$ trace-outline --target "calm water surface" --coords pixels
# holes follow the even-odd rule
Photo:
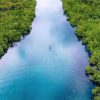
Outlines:
[[[66,22],[66,18],[63,14],[62,2],[59,0],[37,0],[36,13],[36,17],[34,21],[33,20],[32,29],[30,35],[26,36],[20,43],[18,43],[16,47],[12,48],[9,49],[7,53],[0,61],[0,100],[91,100],[91,90],[93,85],[85,75],[85,66],[88,65],[88,55],[84,47],[81,42],[80,43],[74,33],[75,29],[71,27],[70,23],[67,20]]]

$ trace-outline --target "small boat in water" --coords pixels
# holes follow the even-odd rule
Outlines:
[[[49,50],[51,50],[52,49],[52,45],[49,45]]]

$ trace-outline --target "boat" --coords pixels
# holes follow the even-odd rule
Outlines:
[[[52,49],[52,45],[49,45],[49,50],[51,50]]]

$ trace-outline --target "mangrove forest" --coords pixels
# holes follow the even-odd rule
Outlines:
[[[19,41],[21,38],[22,37],[28,34],[31,28],[30,27],[33,20],[35,16],[35,9],[36,1],[34,0],[0,0],[0,56],[1,58],[3,54],[4,55],[8,48],[12,46],[13,46],[14,43]]]

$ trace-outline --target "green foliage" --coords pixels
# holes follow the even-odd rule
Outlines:
[[[100,100],[100,94],[99,96],[95,96],[94,99],[95,100]]]
[[[100,87],[95,87],[92,91],[93,95],[95,96],[94,99],[95,100],[100,100]]]
[[[95,83],[97,87],[93,90],[94,100],[100,100],[100,0],[62,0],[63,2],[63,6],[65,15],[67,15],[70,17],[66,20],[69,20],[72,25],[72,26],[76,26],[77,27],[76,32],[75,32],[78,37],[82,39],[83,43],[86,44],[87,48],[91,54],[91,55],[89,60],[90,64],[91,65],[86,67],[86,72],[90,77],[91,80]]]
[[[87,74],[89,74],[93,75],[96,70],[94,69],[96,68],[92,68],[89,66],[87,66],[86,69],[85,69]]]
[[[0,0],[0,56],[1,58],[3,54],[7,51],[8,47],[12,45],[16,42],[18,42],[21,38],[23,36],[27,35],[29,33],[31,24],[33,19],[34,19],[35,15],[35,9],[36,1],[34,0]]]

